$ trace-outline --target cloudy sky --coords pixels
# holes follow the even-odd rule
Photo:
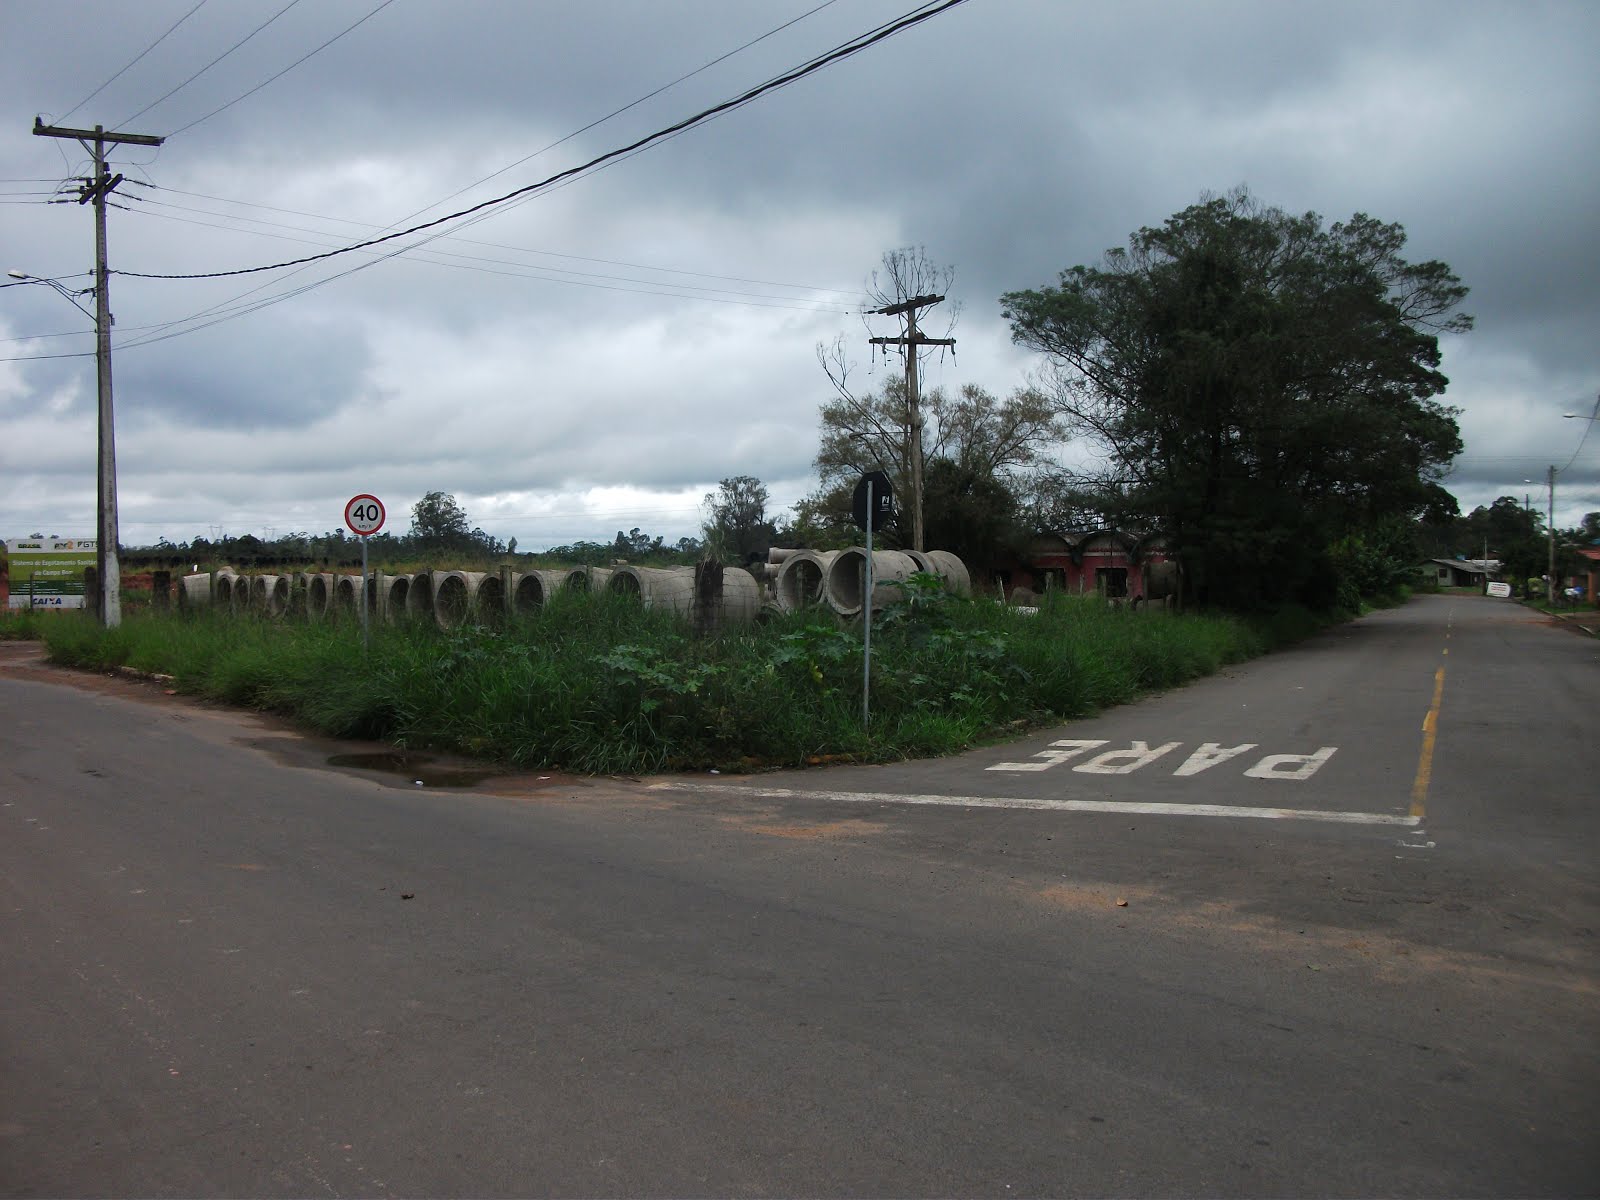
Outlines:
[[[1247,185],[1263,203],[1340,219],[1359,211],[1406,226],[1412,259],[1443,258],[1469,284],[1476,331],[1447,343],[1444,367],[1467,447],[1448,485],[1465,508],[1510,494],[1543,506],[1548,467],[1558,466],[1557,523],[1600,508],[1600,430],[1579,445],[1600,390],[1600,7],[1592,3],[1110,2],[970,0],[859,54],[652,147],[464,222],[305,266],[199,281],[134,277],[236,271],[322,253],[508,194],[673,125],[913,10],[912,0],[144,0],[4,0],[0,12],[7,70],[0,74],[0,266],[85,287],[94,256],[91,211],[50,194],[89,163],[77,142],[32,136],[32,122],[167,136],[162,148],[116,147],[112,163],[127,178],[109,215],[117,420],[122,541],[333,530],[350,495],[377,493],[399,532],[424,491],[453,492],[476,524],[526,550],[638,527],[671,540],[698,531],[701,498],[725,475],[757,475],[783,508],[811,489],[819,404],[831,394],[814,349],[844,335],[866,388],[892,369],[869,355],[863,290],[885,250],[912,245],[954,270],[957,354],[931,363],[930,383],[1011,392],[1040,364],[1011,346],[997,297],[1046,282],[1209,193]],[[0,289],[0,537],[94,530],[95,378],[91,325],[47,286]]]

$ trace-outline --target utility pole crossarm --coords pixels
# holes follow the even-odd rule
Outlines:
[[[897,315],[944,301],[945,295],[923,295],[877,309],[872,311],[873,315]]]
[[[37,136],[41,136],[96,141],[108,143],[153,146],[161,146],[165,140],[163,136],[131,134],[106,131],[101,127],[91,130],[49,126],[44,125],[42,119],[36,117],[33,133]]]
[[[929,346],[956,346],[956,339],[950,338],[930,338],[918,332],[913,336],[891,338],[887,337],[874,337],[869,339],[869,343],[875,345],[904,347],[908,345]]]

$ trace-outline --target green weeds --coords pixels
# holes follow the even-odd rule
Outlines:
[[[1317,626],[1311,614],[1295,614],[1267,627],[1228,617],[1116,610],[1093,598],[1053,596],[1032,616],[983,600],[955,600],[919,577],[902,586],[904,600],[874,620],[871,729],[861,723],[862,644],[860,631],[818,608],[706,639],[693,639],[680,621],[623,596],[556,595],[536,617],[501,628],[373,627],[369,654],[354,623],[311,624],[232,617],[132,614],[112,632],[70,615],[40,624],[52,658],[63,664],[96,667],[122,665],[172,675],[181,691],[288,715],[321,732],[472,755],[526,768],[616,773],[716,767],[750,769],[839,760],[875,761],[949,753],[1041,723],[1070,719],[1190,680],[1299,636]]]

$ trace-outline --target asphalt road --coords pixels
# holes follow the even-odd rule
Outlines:
[[[328,766],[353,750],[126,681],[60,675],[16,658],[0,664],[0,1188],[5,1195],[863,1195],[1570,1196],[1600,1192],[1597,820],[1600,645],[1491,600],[1431,598],[1367,618],[1290,651],[1101,717],[950,760],[760,776],[631,781],[520,777],[439,789],[438,763],[400,775]]]

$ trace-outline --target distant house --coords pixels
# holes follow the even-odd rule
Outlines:
[[[1071,594],[1098,594],[1110,599],[1139,601],[1161,599],[1174,595],[1177,589],[1177,563],[1170,557],[1166,540],[1158,535],[1138,536],[1112,528],[1086,531],[1040,533],[1032,539],[1026,552],[995,571],[995,582],[1003,595],[1010,596],[1015,588],[1034,593],[1062,590]]]
[[[1483,588],[1488,581],[1499,574],[1501,564],[1494,560],[1474,560],[1433,558],[1423,563],[1419,569],[1424,580],[1435,583],[1440,587]]]
[[[1583,597],[1587,603],[1600,607],[1600,546],[1584,546],[1577,549],[1579,560],[1577,571],[1572,580],[1573,584],[1584,588]]]

